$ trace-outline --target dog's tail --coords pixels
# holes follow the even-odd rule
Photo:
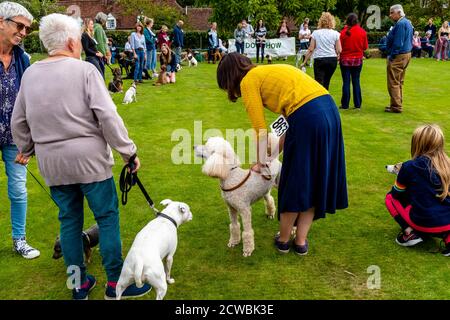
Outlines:
[[[135,258],[134,273],[134,275],[135,283],[138,288],[143,288],[142,277],[144,265],[142,260],[137,254]]]

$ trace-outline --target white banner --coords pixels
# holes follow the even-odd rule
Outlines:
[[[296,55],[295,44],[295,37],[290,37],[288,38],[283,38],[267,39],[265,45],[264,53],[265,55],[269,54],[273,57],[279,57],[292,56]],[[245,39],[244,44],[244,52],[248,57],[252,58],[256,57],[256,39]],[[235,39],[228,39],[228,52],[236,52]]]

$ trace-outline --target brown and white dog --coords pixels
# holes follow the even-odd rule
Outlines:
[[[109,82],[108,86],[108,90],[111,92],[115,93],[119,92],[123,92],[123,82],[122,78],[121,69],[119,68],[114,68],[113,70],[112,68],[113,79]]]
[[[393,174],[398,175],[399,172],[402,166],[402,162],[398,163],[394,165],[386,165],[385,167],[388,172]]]
[[[157,81],[153,84],[156,86],[164,85],[168,83],[169,82],[168,79],[166,71],[166,66],[164,65],[162,65],[161,68],[160,72],[159,72]]]

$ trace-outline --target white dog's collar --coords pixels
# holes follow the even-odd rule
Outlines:
[[[166,218],[167,219],[173,223],[176,228],[178,227],[176,221],[174,219],[167,215],[163,213],[158,213],[157,216],[158,217]]]

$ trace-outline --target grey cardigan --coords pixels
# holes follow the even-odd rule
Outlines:
[[[106,88],[101,75],[92,64],[72,58],[63,58],[52,61],[39,61],[30,66],[23,75],[21,87],[16,100],[11,123],[14,142],[25,156],[36,154],[40,171],[46,182],[50,186],[97,182],[105,180],[112,177],[113,156],[110,147],[118,151],[125,162],[136,152],[136,145],[129,139],[127,131]]]

